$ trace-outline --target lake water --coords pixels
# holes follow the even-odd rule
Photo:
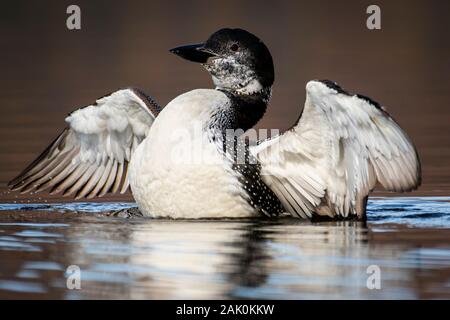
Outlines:
[[[208,220],[178,220],[110,217],[107,213],[130,206],[134,203],[68,203],[52,204],[8,203],[0,205],[0,298],[45,298],[68,299],[116,298],[151,299],[212,299],[216,298],[287,299],[399,299],[450,298],[450,197],[431,197],[389,198],[377,197],[369,202],[367,224],[359,222],[327,222],[315,223],[289,218],[278,219]],[[81,274],[81,290],[67,289],[67,268],[72,265],[80,266]],[[368,267],[374,265],[380,270],[380,289],[367,289]]]

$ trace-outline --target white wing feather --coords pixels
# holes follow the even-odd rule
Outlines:
[[[95,104],[77,110],[71,113],[65,120],[69,125],[42,154],[19,175],[9,183],[12,190],[19,190],[23,193],[33,191],[37,192],[51,188],[51,194],[62,192],[65,196],[76,194],[76,198],[102,196],[108,192],[125,192],[129,185],[127,167],[133,153],[137,146],[145,137],[160,109],[158,105],[149,97],[137,89],[123,89],[97,100]]]
[[[415,147],[405,133],[386,111],[375,102],[364,96],[349,94],[333,83],[329,85],[321,81],[311,81],[306,86],[307,96],[302,116],[293,128],[281,135],[255,146],[252,151],[261,162],[263,179],[277,195],[290,213],[303,217],[311,217],[315,214],[333,217],[340,216],[356,215],[360,217],[365,214],[367,196],[379,181],[385,189],[392,191],[409,191],[415,189],[420,184],[421,176],[420,162]]]

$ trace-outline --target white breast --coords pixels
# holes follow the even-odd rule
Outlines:
[[[256,211],[247,202],[247,195],[239,182],[237,173],[232,170],[230,161],[223,157],[217,148],[208,138],[210,131],[205,129],[213,111],[229,103],[227,96],[218,90],[198,89],[181,95],[170,102],[157,117],[146,139],[140,144],[132,158],[130,165],[130,182],[134,197],[140,209],[144,215],[156,217],[188,218],[217,217],[245,217],[255,215]]]

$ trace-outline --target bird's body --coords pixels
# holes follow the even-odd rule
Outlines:
[[[141,213],[149,217],[198,218],[276,216],[285,213],[301,218],[325,217],[341,219],[365,217],[367,197],[378,182],[389,191],[409,191],[417,188],[421,180],[420,162],[414,146],[406,134],[381,105],[366,96],[349,93],[330,80],[312,80],[306,86],[306,101],[300,117],[291,129],[275,137],[258,141],[257,145],[249,146],[242,134],[253,127],[265,113],[271,94],[274,77],[272,58],[266,46],[255,36],[241,29],[222,29],[212,35],[205,43],[175,48],[171,51],[188,60],[201,63],[211,75],[216,88],[192,90],[175,98],[163,110],[148,96],[136,88],[123,89],[97,100],[95,104],[75,111],[65,119],[69,125],[38,158],[10,183],[12,189],[24,192],[51,189],[51,192],[90,198],[120,191],[125,192],[129,185]]]
[[[221,217],[244,217],[253,216],[257,213],[246,199],[247,195],[239,181],[239,174],[232,169],[233,163],[222,151],[222,146],[211,139],[215,135],[214,128],[210,128],[208,121],[217,108],[226,108],[230,103],[228,97],[222,92],[217,90],[199,89],[182,94],[170,102],[158,116],[150,130],[147,137],[137,149],[130,164],[130,177],[131,189],[141,211],[144,215],[180,218]]]

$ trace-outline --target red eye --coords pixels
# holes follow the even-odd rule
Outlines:
[[[238,51],[239,47],[238,44],[234,43],[236,44],[231,45],[230,49],[235,52]]]

